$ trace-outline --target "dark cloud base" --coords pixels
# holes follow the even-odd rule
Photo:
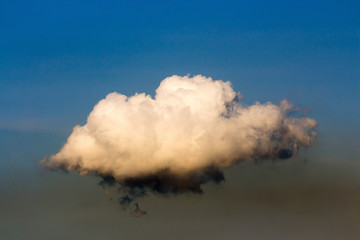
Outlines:
[[[118,188],[119,197],[118,202],[125,210],[131,206],[136,206],[133,214],[136,212],[135,216],[139,216],[145,214],[146,212],[140,209],[137,204],[137,199],[141,198],[150,193],[157,194],[163,196],[176,195],[185,193],[198,194],[203,194],[202,185],[209,183],[221,184],[225,179],[223,172],[217,167],[212,166],[195,172],[195,171],[181,175],[175,174],[168,169],[164,169],[153,174],[149,175],[145,175],[138,177],[133,177],[121,179],[116,179],[112,174],[105,174],[97,172],[93,172],[93,175],[101,178],[99,185],[106,189],[116,187]],[[279,148],[271,154],[258,156],[257,156],[252,159],[255,163],[261,163],[267,160],[279,161],[280,160],[285,160],[293,156],[293,149]],[[65,164],[57,164],[54,166],[47,166],[47,170],[52,171],[60,170],[67,172]],[[82,167],[78,166],[73,169],[79,173]],[[242,162],[240,159],[238,163]]]
[[[122,180],[117,180],[112,175],[96,174],[102,178],[99,185],[105,188],[118,186],[120,195],[119,201],[120,205],[126,208],[137,199],[143,197],[149,193],[159,194],[165,196],[185,193],[202,194],[203,192],[201,185],[211,182],[217,184],[224,182],[225,180],[223,172],[218,169],[213,167],[209,167],[200,172],[195,172],[184,175],[175,175],[166,169],[153,174],[140,177],[127,178]]]

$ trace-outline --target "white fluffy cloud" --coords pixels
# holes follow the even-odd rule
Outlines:
[[[315,135],[313,128],[318,124],[314,119],[306,118],[293,118],[288,116],[288,112],[293,106],[284,99],[279,105],[270,103],[245,106],[235,100],[241,97],[233,90],[230,82],[217,81],[200,75],[192,77],[174,75],[163,80],[157,90],[154,98],[143,93],[128,97],[116,92],[108,94],[106,98],[100,101],[89,115],[86,124],[82,126],[75,126],[72,133],[67,142],[58,153],[49,157],[42,162],[52,169],[76,170],[82,174],[93,172],[103,175],[109,175],[120,181],[128,178],[152,175],[165,169],[175,175],[179,176],[203,170],[209,167],[222,168],[229,167],[240,161],[247,160],[283,157],[287,158],[295,154],[299,147],[310,145]]]

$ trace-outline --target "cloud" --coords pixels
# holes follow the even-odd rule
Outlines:
[[[138,204],[136,202],[135,207],[136,207],[134,211],[132,212],[132,216],[136,217],[140,217],[146,214],[147,214],[147,212],[139,208]]]
[[[220,169],[230,167],[242,161],[260,161],[268,159],[287,159],[296,154],[299,148],[311,145],[316,135],[314,129],[318,123],[312,118],[291,118],[293,106],[285,99],[278,106],[269,102],[262,104],[258,103],[248,106],[241,103],[241,94],[234,91],[230,83],[198,75],[192,77],[175,75],[162,80],[154,98],[143,93],[128,97],[116,92],[111,93],[98,103],[88,117],[87,122],[84,126],[75,126],[66,143],[59,152],[41,161],[50,170],[76,171],[82,175],[93,173],[102,177],[101,185],[112,185],[119,183],[123,192],[128,198],[122,198],[123,204],[130,204],[133,198],[144,196],[148,189],[160,194],[190,192],[201,193],[201,185],[208,182],[220,183],[225,179]]]

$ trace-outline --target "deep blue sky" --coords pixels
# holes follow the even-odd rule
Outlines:
[[[304,239],[356,239],[360,219],[358,201],[359,185],[358,181],[359,159],[360,86],[359,36],[360,1],[105,1],[31,1],[1,0],[0,5],[0,190],[0,226],[2,239],[49,239],[102,238],[111,239],[115,236],[122,236],[126,239],[143,239],[149,235],[157,239],[177,238],[182,239],[238,239],[240,235],[245,239]],[[98,179],[53,173],[45,176],[38,174],[37,162],[46,155],[58,151],[76,124],[83,124],[94,105],[109,93],[115,91],[129,96],[137,92],[145,92],[152,95],[162,79],[173,75],[200,74],[232,82],[235,90],[242,92],[245,104],[270,101],[277,103],[287,97],[299,107],[312,109],[308,114],[319,122],[317,143],[293,161],[260,166],[242,165],[226,172],[227,182],[221,190],[208,187],[203,198],[181,197],[168,199],[153,196],[141,203],[151,214],[140,220],[134,220],[118,209],[117,201],[109,203],[100,187],[96,186]]]
[[[139,92],[152,93],[164,77],[175,74],[201,74],[215,78],[232,81],[235,89],[243,93],[245,102],[250,104],[255,101],[278,101],[286,96],[299,105],[313,107],[314,116],[318,117],[327,125],[332,125],[327,118],[337,124],[350,123],[354,125],[359,117],[358,105],[359,79],[359,3],[355,1],[251,1],[247,2],[241,1],[177,1],[170,3],[166,1],[111,1],[104,3],[100,1],[2,1],[0,6],[0,127],[4,129],[49,129],[62,131],[77,123],[84,121],[94,104],[113,90],[129,95]]]

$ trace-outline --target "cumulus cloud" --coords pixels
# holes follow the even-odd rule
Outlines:
[[[102,184],[109,185],[120,182],[121,188],[128,198],[122,198],[124,205],[132,202],[131,196],[143,196],[148,188],[159,193],[201,192],[201,185],[210,181],[218,183],[225,179],[220,169],[231,167],[238,162],[292,157],[301,146],[310,146],[317,134],[313,130],[317,123],[313,118],[291,118],[293,106],[285,99],[278,106],[269,102],[262,104],[258,103],[248,106],[241,103],[241,94],[234,91],[230,83],[199,75],[191,77],[174,75],[163,80],[157,90],[154,98],[143,93],[128,97],[116,92],[110,93],[94,107],[84,126],[75,126],[72,133],[60,151],[41,161],[50,170],[76,171],[83,175],[92,173],[103,177]]]

